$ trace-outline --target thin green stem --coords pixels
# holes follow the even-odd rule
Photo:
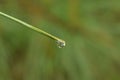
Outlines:
[[[64,45],[65,47],[65,41],[61,39],[50,34],[40,29],[29,24],[18,19],[9,15],[2,12],[0,12],[0,16],[1,15],[14,21],[26,26],[27,27],[31,29],[44,35],[49,37],[50,38],[54,39],[55,40],[60,43],[63,43],[62,47]]]

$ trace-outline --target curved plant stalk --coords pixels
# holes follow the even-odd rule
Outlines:
[[[1,15],[14,21],[26,26],[27,27],[31,29],[44,35],[47,36],[52,39],[58,42],[57,43],[57,44],[59,48],[61,48],[65,46],[65,41],[61,39],[50,34],[40,29],[29,24],[25,22],[23,22],[23,21],[9,15],[2,12],[0,12],[0,16]]]

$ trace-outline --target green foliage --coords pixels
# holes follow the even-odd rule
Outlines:
[[[120,32],[120,27],[119,29],[120,23],[120,1],[118,0],[88,0],[33,0],[35,1],[27,0],[0,0],[0,11],[4,12],[18,18],[22,20],[38,27],[65,40],[67,44],[64,48],[60,49],[57,47],[55,42],[40,34],[34,32],[26,28],[22,27],[22,25],[16,23],[1,16],[0,17],[0,75],[0,80],[120,80],[119,68],[120,66],[120,36],[119,38]]]

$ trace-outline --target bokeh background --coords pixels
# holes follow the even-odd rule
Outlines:
[[[120,80],[120,0],[0,0],[0,11],[1,11],[15,17],[20,19],[28,23],[46,31],[60,38],[65,40],[67,44],[63,49],[58,48],[54,40],[50,39],[47,37],[29,29],[24,26],[19,24],[4,17],[0,15],[0,80]]]

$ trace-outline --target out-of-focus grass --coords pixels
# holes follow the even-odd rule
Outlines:
[[[37,26],[42,29],[48,32],[60,37],[65,40],[66,40],[67,44],[65,48],[61,49],[57,48],[56,43],[50,39],[42,35],[28,29],[23,26],[1,16],[0,17],[0,80],[120,80],[120,50],[120,27],[119,29],[120,23],[120,0],[113,0],[109,1],[105,0],[99,0],[95,1],[91,0],[33,0],[35,1],[29,0],[0,0],[0,11],[4,12],[20,19],[33,25]]]

